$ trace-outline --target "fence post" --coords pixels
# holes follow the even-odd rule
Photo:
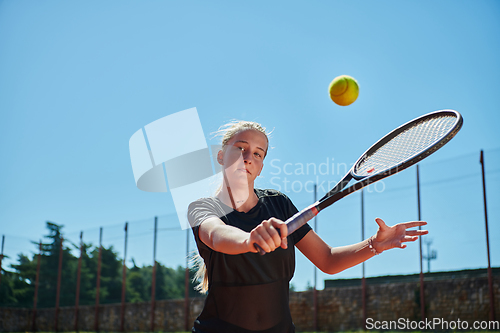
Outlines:
[[[420,276],[419,274],[420,282],[420,292],[421,314],[421,320],[424,321],[425,319],[425,296],[424,281],[423,266],[422,243],[422,237],[419,237],[419,245],[420,267]],[[417,202],[418,220],[421,221],[421,206],[420,195],[419,166],[417,163],[416,167],[417,185]],[[421,230],[421,226],[419,226],[419,230]]]
[[[185,327],[185,331],[189,331],[189,313],[190,315],[189,306],[189,234],[190,228],[186,229],[186,258],[185,279],[185,290],[184,303]]]
[[[102,255],[102,226],[100,229],[99,246],[98,263],[97,267],[96,288],[96,290],[95,313],[94,328],[95,333],[99,331],[99,304],[100,282],[101,265]]]
[[[156,291],[155,293],[156,287],[156,265],[157,267],[156,259],[156,255],[157,233],[157,216],[155,216],[154,223],[154,234],[153,255],[153,266],[152,277],[151,298],[151,332],[154,332],[155,324],[155,297]]]
[[[126,221],[124,230],[125,232],[124,253],[122,271],[122,287],[121,308],[120,327],[120,331],[124,333],[124,319],[125,315],[126,283],[126,255],[127,251],[128,229],[128,221],[127,223]]]
[[[55,330],[57,333],[58,329],[58,325],[59,307],[60,296],[61,278],[62,267],[63,251],[63,237],[60,238],[59,257],[58,272],[57,285],[56,296],[55,317],[54,321],[55,325]]]
[[[77,333],[78,331],[78,325],[79,305],[80,283],[81,277],[81,265],[82,261],[83,245],[83,240],[82,242],[83,235],[83,231],[81,231],[80,236],[80,256],[78,261],[77,278],[76,294],[75,299],[75,310],[74,329]]]
[[[366,304],[366,289],[365,268],[365,262],[363,262],[362,265],[362,301],[363,323],[363,329],[366,330],[367,309]],[[364,191],[365,190],[361,189],[361,234],[362,242],[365,238],[364,231]]]
[[[313,305],[314,309],[313,320],[314,331],[318,331],[318,310],[317,289],[317,267],[313,265],[314,269],[313,298]],[[317,200],[317,184],[314,184],[314,202],[318,201]],[[317,214],[314,219],[314,230],[317,234],[318,233],[317,222]]]
[[[37,304],[37,300],[39,283],[40,263],[40,261],[42,253],[42,243],[40,239],[39,244],[39,254],[37,260],[37,268],[35,285],[34,302],[33,308],[32,323],[32,331],[36,333],[36,320]]]
[[[484,208],[485,221],[486,239],[487,251],[488,269],[487,267],[488,275],[489,294],[490,306],[490,321],[495,321],[495,306],[493,284],[492,269],[491,271],[490,256],[489,238],[488,219],[487,209],[486,192],[485,175],[484,162],[484,158],[483,149],[480,152],[480,161],[482,173],[483,196]]]
[[[4,243],[5,235],[2,235],[1,253],[0,256],[0,283],[1,285],[2,268],[2,262],[4,255]]]

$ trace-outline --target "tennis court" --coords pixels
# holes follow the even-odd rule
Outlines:
[[[0,161],[0,332],[188,332],[198,318],[217,318],[220,327],[245,327],[253,331],[295,325],[298,332],[423,331],[499,331],[500,307],[500,102],[498,91],[500,40],[500,2],[494,0],[458,1],[387,0],[382,2],[304,1],[133,1],[121,0],[68,2],[63,0],[33,1],[0,1]],[[195,254],[204,255],[211,278],[222,281],[207,301],[197,290]],[[286,249],[282,222],[289,221],[285,231],[299,229],[290,238],[294,245]],[[251,252],[268,245],[267,261]],[[302,216],[290,222],[296,211],[304,210]],[[224,241],[214,243],[212,235],[220,235]],[[245,229],[249,215],[253,228]],[[238,298],[244,289],[246,303]]]

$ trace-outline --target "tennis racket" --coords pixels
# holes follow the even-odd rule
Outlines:
[[[415,164],[441,148],[455,136],[461,128],[463,123],[463,117],[455,110],[440,110],[419,117],[397,128],[383,137],[366,151],[357,161],[345,176],[323,197],[318,201],[289,218],[286,222],[289,235],[309,221],[321,211],[341,199],[371,184],[401,171]],[[258,245],[254,244],[262,256],[266,252]],[[353,178],[358,182],[344,189]]]

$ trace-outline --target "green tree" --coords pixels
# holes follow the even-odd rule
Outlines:
[[[100,281],[100,291],[99,298],[100,304],[113,303],[117,303],[121,302],[121,267],[122,261],[117,256],[117,254],[114,250],[112,245],[108,248],[103,246],[102,249],[101,268]],[[96,247],[91,253],[92,257],[91,260],[93,263],[91,266],[91,273],[94,277],[94,282],[95,284],[97,277],[97,267],[99,255],[99,248]],[[93,293],[95,300],[95,295],[96,285],[94,284]]]
[[[56,297],[59,256],[62,241],[63,247],[63,256],[60,299],[60,306],[71,306],[75,304],[78,261],[80,254],[80,246],[63,240],[62,226],[48,221],[46,225],[48,233],[44,238],[41,249],[38,300],[37,304],[38,308],[47,307],[55,307]],[[0,306],[13,306],[32,307],[35,287],[38,250],[38,243],[33,242],[36,246],[36,252],[29,256],[22,254],[18,255],[17,263],[10,265],[14,272],[3,271],[0,287]],[[122,276],[122,262],[111,245],[109,248],[103,247],[102,252],[100,290],[100,304],[121,302]],[[95,305],[97,271],[99,248],[89,244],[83,243],[81,256],[80,305]],[[157,263],[155,300],[184,298],[185,280],[185,269],[180,266],[175,269]],[[151,301],[152,266],[138,267],[132,259],[134,267],[127,269],[127,279],[126,302]],[[194,290],[192,279],[195,272],[189,271],[189,297],[201,296]],[[71,249],[75,250],[76,257],[71,253]]]
[[[18,277],[12,272],[2,269],[1,275],[0,292],[0,306],[4,307],[8,307],[23,306],[23,304],[19,305],[15,295],[15,290],[14,285],[15,281]]]
[[[82,249],[80,286],[79,303],[81,305],[91,305],[95,304],[95,296],[96,274],[96,263],[90,255],[93,247],[91,243],[83,243]],[[75,246],[78,248],[78,255],[80,255],[79,246]]]
[[[49,233],[44,238],[49,240],[42,243],[40,262],[39,287],[38,290],[38,307],[54,307],[56,302],[56,298],[59,256],[62,239],[62,235],[61,230],[63,226],[50,222],[45,222]],[[14,270],[15,279],[13,279],[14,297],[19,305],[26,306],[31,306],[33,301],[36,280],[37,256],[33,255],[31,259],[27,256],[23,254],[19,254],[18,259],[18,264],[12,264],[11,266]],[[61,274],[60,306],[71,305],[74,303],[75,291],[75,257],[71,254],[71,250],[67,246],[63,246],[63,267]],[[36,245],[38,253],[38,244],[33,242]]]
[[[158,264],[161,269],[157,269],[157,282],[158,280],[161,288],[158,292],[158,281],[157,284],[157,295],[158,299],[177,299],[184,298],[185,294],[185,267],[179,266],[175,269]],[[197,297],[201,295],[194,289],[195,283],[192,281],[194,277],[194,272],[190,270],[189,273],[189,297]]]
[[[133,267],[127,271],[127,281],[126,302],[140,302],[144,301],[148,299],[146,293],[147,295],[146,289],[147,291],[146,285],[143,274],[141,272],[141,268],[138,267],[132,258]]]
[[[49,233],[44,237],[48,242],[42,242],[42,255],[40,265],[39,290],[38,307],[54,307],[56,303],[57,286],[59,265],[59,255],[62,243],[62,249],[63,253],[62,258],[61,283],[60,290],[60,306],[64,306],[73,305],[75,300],[76,280],[76,273],[77,259],[72,255],[71,250],[66,244],[70,242],[63,242],[62,231],[63,226],[50,222],[45,222]]]
[[[33,302],[34,293],[36,280],[36,257],[37,256],[33,255],[33,260],[30,260],[27,256],[23,254],[18,254],[18,264],[11,264],[11,267],[16,271],[12,274],[13,280],[12,279],[13,291],[13,296],[19,306],[32,306]]]

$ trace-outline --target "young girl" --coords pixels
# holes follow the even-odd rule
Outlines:
[[[327,244],[306,224],[289,236],[284,222],[298,211],[288,197],[276,190],[263,190],[254,188],[255,179],[261,173],[268,150],[268,139],[265,129],[259,124],[252,122],[237,122],[228,127],[222,141],[222,149],[217,156],[218,163],[223,167],[223,185],[214,197],[197,200],[189,206],[188,218],[192,226],[199,253],[204,262],[200,271],[203,276],[202,289],[208,293],[203,310],[194,323],[193,332],[205,333],[244,332],[278,333],[295,332],[289,308],[289,282],[293,276],[295,267],[295,246],[315,265],[326,274],[334,274],[358,264],[388,249],[406,247],[405,242],[414,241],[428,232],[406,229],[423,225],[427,222],[408,222],[389,227],[380,219],[376,219],[379,229],[375,235],[357,244],[334,248]],[[255,243],[267,252],[263,257],[258,253]]]

